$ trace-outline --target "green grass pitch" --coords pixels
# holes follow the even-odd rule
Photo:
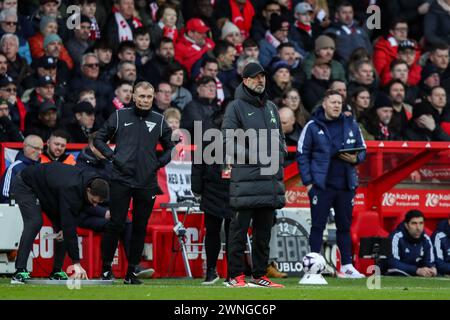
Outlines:
[[[83,286],[79,289],[70,289],[65,286],[35,285],[11,285],[8,278],[0,278],[0,300],[14,299],[19,300],[36,300],[40,299],[63,300],[81,299],[86,300],[174,300],[300,300],[332,300],[336,299],[353,300],[412,300],[416,299],[439,300],[450,300],[450,278],[438,278],[434,279],[412,278],[381,277],[381,289],[368,290],[366,279],[348,279],[326,278],[329,284],[324,286],[306,286],[298,284],[298,278],[282,279],[278,281],[287,287],[280,289],[258,288],[225,288],[221,282],[213,286],[201,286],[201,279],[150,279],[144,281],[144,285],[136,286],[124,285],[121,279],[117,279],[113,285],[107,286]]]

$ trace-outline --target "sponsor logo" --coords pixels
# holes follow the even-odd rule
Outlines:
[[[441,194],[427,193],[426,196],[425,207],[450,207],[450,194]]]
[[[420,169],[419,171],[422,176],[426,178],[450,178],[450,170],[448,169],[428,169],[424,168],[426,169]]]
[[[383,196],[382,206],[389,206],[387,207],[396,206],[419,206],[420,197],[421,196],[417,194],[397,193],[385,193]]]

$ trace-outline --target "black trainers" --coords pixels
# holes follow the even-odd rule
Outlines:
[[[103,280],[115,280],[114,273],[113,275],[112,271],[106,271],[102,273],[101,278]]]
[[[17,270],[13,275],[11,279],[11,284],[25,284],[25,281],[29,279],[31,279],[30,273],[25,270]]]
[[[218,281],[220,279],[217,273],[215,268],[211,268],[213,269],[208,269],[207,272],[205,280],[200,284],[205,285],[212,285]]]
[[[143,282],[137,278],[137,277],[136,273],[128,273],[124,279],[124,284],[138,285],[143,284]]]
[[[59,271],[59,272],[54,271],[49,275],[49,279],[52,280],[68,280],[69,278],[67,274],[63,271]]]

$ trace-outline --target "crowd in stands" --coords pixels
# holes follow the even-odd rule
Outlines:
[[[267,71],[267,97],[275,102],[279,109],[288,145],[296,145],[302,128],[321,103],[326,89],[338,90],[345,99],[344,114],[353,116],[360,125],[366,140],[407,140],[450,141],[450,113],[447,97],[450,93],[449,47],[450,43],[450,0],[379,1],[291,0],[134,0],[99,1],[93,0],[0,0],[0,142],[19,142],[32,133],[46,142],[55,130],[67,131],[69,143],[87,143],[89,135],[97,130],[115,110],[132,106],[132,85],[139,80],[149,81],[156,89],[153,111],[165,114],[173,129],[183,128],[191,130],[193,120],[201,120],[205,112],[214,112],[220,119],[240,82],[243,69],[248,62],[259,61]],[[380,6],[381,28],[372,28],[368,20],[371,16],[366,9],[371,3]]]

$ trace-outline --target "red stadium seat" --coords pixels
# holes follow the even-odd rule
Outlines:
[[[351,236],[353,248],[354,256],[353,260],[355,268],[359,270],[362,273],[367,274],[367,269],[369,266],[374,264],[374,260],[372,259],[359,258],[360,239],[364,237],[387,237],[390,235],[382,227],[380,222],[380,218],[378,213],[374,211],[362,211],[354,215],[351,230]]]

